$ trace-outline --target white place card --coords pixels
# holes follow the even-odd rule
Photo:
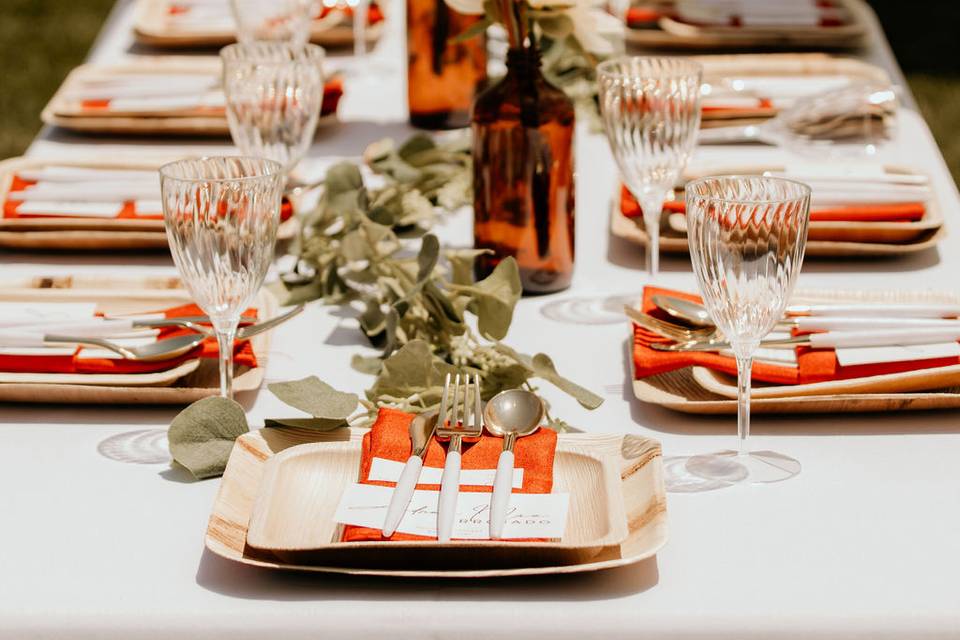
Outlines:
[[[0,328],[33,325],[40,323],[82,321],[93,319],[96,311],[96,304],[91,302],[64,303],[44,302],[0,302]]]
[[[378,481],[397,482],[406,463],[374,457],[368,478],[372,481]],[[460,471],[460,486],[493,486],[496,469],[490,469],[476,470],[464,469]],[[425,466],[422,469],[418,484],[440,484],[443,470],[442,468],[429,467]],[[513,488],[518,489],[522,487],[523,479],[523,468],[516,468],[513,475]]]
[[[834,349],[840,366],[848,366],[883,363],[917,361],[960,356],[960,343],[954,342],[949,343],[918,345],[902,345],[867,347],[851,347]]]
[[[558,539],[563,537],[569,505],[569,493],[544,494],[526,494],[512,493],[503,534],[503,539],[532,538]],[[355,483],[347,487],[342,496],[334,517],[338,523],[381,529],[394,488]],[[486,492],[459,492],[452,536],[455,539],[480,540],[489,539],[489,510],[491,494]],[[432,537],[437,536],[437,515],[439,492],[417,490],[396,530],[403,533]]]

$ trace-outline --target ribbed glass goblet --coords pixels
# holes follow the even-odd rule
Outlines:
[[[315,45],[292,46],[273,42],[257,42],[249,44],[236,44],[225,47],[220,53],[223,64],[223,84],[226,97],[228,121],[232,138],[243,154],[271,159],[281,163],[288,172],[303,158],[314,136],[323,99],[324,83],[322,68],[324,49]]]
[[[313,6],[312,0],[231,0],[230,4],[237,27],[237,40],[241,43],[251,43],[257,41],[275,41],[298,47],[306,44],[309,38]]]
[[[218,338],[220,358],[220,392],[222,397],[232,397],[234,339],[241,314],[249,306],[262,283],[272,259],[278,226],[284,178],[283,167],[273,160],[243,157],[210,157],[180,160],[160,167],[162,199],[166,232],[172,254],[181,278],[197,305],[210,317]]]
[[[659,235],[662,206],[667,194],[675,185],[695,146],[700,122],[700,91],[702,68],[700,64],[683,58],[657,57],[622,57],[606,61],[597,66],[600,109],[608,141],[626,185],[642,207],[644,223],[648,237],[647,270],[654,277],[659,270]]]
[[[799,473],[800,463],[789,457],[769,451],[750,452],[749,448],[751,375],[753,355],[760,342],[781,320],[803,262],[809,219],[810,188],[805,184],[780,178],[756,176],[719,176],[700,179],[686,185],[686,211],[688,240],[694,272],[706,308],[712,320],[729,342],[736,358],[738,373],[738,450],[691,457],[687,469],[700,477],[732,483],[749,478],[754,482],[776,482]]]

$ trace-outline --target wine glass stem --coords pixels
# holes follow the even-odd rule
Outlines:
[[[236,335],[238,323],[234,322],[226,329],[216,331],[219,351],[220,395],[223,397],[232,399],[234,340]]]
[[[659,271],[660,222],[662,207],[662,202],[655,205],[643,205],[643,218],[648,237],[648,243],[646,255],[646,262],[647,270],[651,278],[656,276]]]
[[[368,18],[369,6],[369,0],[358,0],[356,4],[353,8],[353,28],[354,50],[354,56],[358,58],[362,58],[367,54],[366,37],[366,30]]]
[[[750,399],[751,389],[752,355],[744,356],[737,355],[736,359],[738,375],[738,455],[743,456],[749,454],[748,441],[750,433]]]

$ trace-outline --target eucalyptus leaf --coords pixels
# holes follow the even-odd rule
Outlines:
[[[546,380],[577,400],[580,404],[589,409],[595,409],[603,403],[603,398],[562,376],[558,373],[551,358],[543,353],[538,353],[532,357],[532,367],[536,376]]]
[[[476,37],[484,35],[487,29],[493,22],[490,18],[485,16],[453,37],[448,40],[452,43],[459,44],[468,41]]]
[[[269,384],[267,388],[282,401],[317,418],[334,419],[344,419],[350,416],[356,409],[359,401],[357,395],[338,391],[315,376],[310,376],[301,380]]]
[[[168,443],[170,452],[176,462],[188,469],[196,479],[203,479],[222,475],[236,438],[248,432],[249,428],[243,408],[233,400],[216,396],[202,399],[188,406],[175,417],[168,430]]]
[[[418,265],[417,282],[420,283],[426,280],[432,273],[439,259],[439,252],[440,246],[438,238],[434,234],[429,234],[423,237],[419,254],[417,259]]]
[[[499,340],[505,337],[512,322],[513,310],[522,293],[522,287],[517,263],[513,257],[508,257],[499,263],[488,277],[465,290],[472,294],[473,298],[470,308],[477,316],[479,329],[482,335],[495,340]]]
[[[264,426],[268,428],[283,428],[287,427],[301,429],[305,429],[323,432],[349,426],[346,420],[333,418],[267,418],[265,422]]]
[[[378,356],[363,356],[359,354],[354,354],[351,359],[351,367],[356,371],[370,375],[378,375],[382,369],[383,359]]]

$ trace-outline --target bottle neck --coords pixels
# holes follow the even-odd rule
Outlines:
[[[506,60],[506,65],[509,75],[530,81],[534,81],[542,78],[541,69],[541,55],[538,47],[534,42],[525,47],[510,48],[507,53]]]

